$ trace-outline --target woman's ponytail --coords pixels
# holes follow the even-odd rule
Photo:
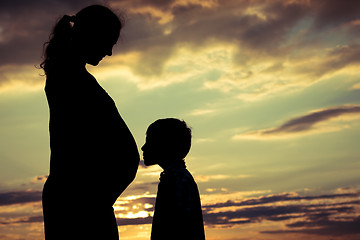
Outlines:
[[[72,38],[73,32],[72,26],[75,21],[75,16],[64,15],[57,23],[53,29],[52,33],[50,34],[49,41],[44,44],[44,48],[43,61],[39,66],[44,69],[46,75],[48,74],[52,67],[54,62],[61,61],[66,55],[69,49]]]

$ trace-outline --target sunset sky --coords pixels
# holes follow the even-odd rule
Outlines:
[[[355,240],[360,238],[360,1],[356,0],[115,0],[104,1],[68,0],[12,0],[0,2],[0,240],[43,239],[41,191],[49,171],[49,141],[48,126],[49,114],[44,89],[45,78],[38,67],[41,61],[42,47],[56,21],[65,14],[72,15],[87,5],[98,3],[105,4],[118,13],[126,13],[127,21],[113,55],[104,59],[97,67],[87,67],[115,102],[121,115],[134,135],[140,152],[148,125],[159,118],[172,117],[183,119],[193,128],[193,146],[185,161],[189,170],[194,176],[200,191],[207,239],[238,240],[306,239],[311,240]],[[158,181],[161,168],[157,166],[146,167],[141,163],[136,179],[120,197],[114,206],[121,239],[149,239]]]

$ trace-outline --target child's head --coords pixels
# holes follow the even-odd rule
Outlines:
[[[144,164],[148,166],[156,164],[168,164],[172,161],[184,159],[188,153],[190,149],[191,145],[191,130],[184,121],[178,119],[172,118],[168,118],[164,119],[160,119],[151,124],[148,128],[146,134],[146,143],[142,147],[143,154],[144,160]]]

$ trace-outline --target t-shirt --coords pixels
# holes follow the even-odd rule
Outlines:
[[[173,165],[161,173],[160,182],[158,186],[158,190],[157,195],[153,220],[151,238],[152,240],[169,239],[175,240],[180,239],[188,240],[197,239],[195,240],[205,239],[203,220],[199,193],[198,188],[191,174],[186,168],[184,160]]]

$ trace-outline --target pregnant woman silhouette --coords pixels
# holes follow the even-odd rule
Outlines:
[[[119,238],[116,220],[114,215],[113,204],[119,196],[135,178],[139,162],[139,156],[136,144],[130,131],[118,112],[114,102],[93,76],[86,70],[85,65],[90,64],[95,66],[106,56],[111,56],[113,47],[119,37],[122,24],[118,17],[106,7],[98,5],[92,5],[81,10],[74,16],[64,15],[55,26],[45,49],[44,60],[41,65],[46,75],[46,84],[45,89],[50,111],[50,121],[49,125],[51,154],[50,161],[50,173],[43,190],[43,209],[46,240],[68,239],[87,240],[93,239],[114,240]]]

